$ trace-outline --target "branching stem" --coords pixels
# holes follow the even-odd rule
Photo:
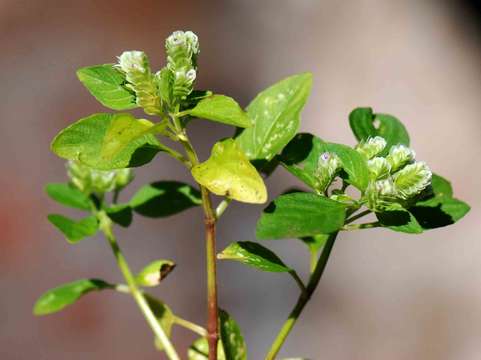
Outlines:
[[[281,348],[304,308],[310,299],[316,288],[323,274],[336,239],[337,233],[334,234],[330,235],[317,262],[316,266],[310,278],[305,292],[301,292],[301,293],[295,306],[280,330],[269,351],[264,360],[274,360]]]
[[[112,222],[104,211],[101,211],[96,213],[100,223],[100,227],[109,243],[115,257],[118,266],[126,281],[130,292],[155,335],[163,346],[167,355],[170,360],[178,360],[180,359],[175,349],[152,311],[140,289],[136,285],[135,279],[121,250],[112,231]],[[125,291],[125,289],[119,289],[121,291]]]

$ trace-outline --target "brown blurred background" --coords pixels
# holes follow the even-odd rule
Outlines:
[[[49,152],[49,142],[60,128],[93,112],[105,111],[76,80],[75,69],[84,66],[115,61],[115,57],[128,48],[147,51],[155,68],[163,65],[163,40],[175,29],[195,30],[201,41],[199,86],[236,97],[244,106],[259,90],[288,75],[305,70],[314,72],[314,89],[303,115],[302,129],[336,142],[354,143],[346,116],[357,105],[372,105],[377,111],[395,114],[407,125],[418,157],[428,162],[434,171],[452,180],[458,197],[470,203],[473,210],[457,225],[414,236],[379,230],[343,234],[335,248],[322,283],[285,346],[282,355],[341,360],[402,360],[407,359],[468,360],[481,359],[481,226],[480,222],[481,96],[481,30],[478,3],[465,1],[394,0],[324,1],[305,0],[187,1],[102,1],[0,0],[0,136],[0,189],[0,360],[151,359],[164,358],[152,347],[152,336],[130,298],[112,293],[91,294],[67,310],[48,317],[34,318],[30,312],[35,299],[47,288],[82,277],[98,277],[115,282],[121,280],[107,245],[100,236],[70,247],[46,220],[46,214],[63,210],[45,196],[42,189],[47,182],[65,181],[64,162]],[[186,319],[205,323],[204,260],[200,209],[193,209],[175,217],[156,221],[137,217],[131,229],[117,231],[131,265],[137,269],[156,257],[172,258],[179,264],[175,271],[155,293]],[[298,294],[293,280],[281,274],[261,273],[234,263],[219,263],[220,305],[232,313],[241,325],[249,347],[249,359],[261,359]],[[229,209],[219,228],[220,249],[233,240],[254,240],[254,224],[262,208],[236,204]],[[166,157],[158,156],[157,161],[137,171],[137,178],[122,197],[126,200],[142,183],[162,179],[189,180],[183,168]],[[204,158],[215,140],[231,133],[227,127],[197,120],[190,128]],[[307,268],[307,252],[297,241],[274,241],[268,244],[305,276]],[[280,169],[269,182],[271,198],[296,181]],[[195,337],[178,329],[173,336],[182,354]]]

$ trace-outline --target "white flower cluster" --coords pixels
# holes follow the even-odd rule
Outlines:
[[[423,191],[431,182],[432,174],[426,163],[415,161],[415,152],[411,149],[403,145],[396,145],[390,148],[388,155],[385,157],[377,156],[385,149],[386,141],[381,137],[377,136],[360,143],[355,149],[366,158],[371,178],[370,184],[366,190],[365,195],[367,202],[367,206],[374,211],[380,211],[388,207],[391,203],[408,201]]]
[[[341,162],[335,154],[327,152],[325,152],[318,158],[317,168],[315,172],[316,179],[317,181],[316,186],[316,190],[322,193],[328,188],[340,167],[341,167]]]

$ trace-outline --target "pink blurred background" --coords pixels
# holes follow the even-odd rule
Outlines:
[[[303,115],[302,128],[331,141],[355,144],[346,117],[357,105],[373,106],[376,111],[395,114],[406,124],[419,159],[427,161],[434,171],[452,180],[457,196],[472,205],[472,211],[456,225],[414,236],[379,230],[343,234],[335,248],[323,281],[280,354],[315,359],[357,360],[452,359],[473,360],[481,358],[481,232],[480,214],[481,102],[481,30],[478,3],[465,1],[396,0],[322,1],[307,0],[221,1],[76,1],[0,0],[0,99],[0,161],[3,170],[0,179],[0,356],[1,360],[120,359],[160,359],[164,357],[153,348],[151,333],[130,298],[108,292],[89,295],[67,310],[49,317],[35,318],[30,311],[35,300],[45,289],[82,277],[99,277],[111,281],[121,280],[105,241],[100,236],[70,247],[46,220],[46,214],[63,210],[45,196],[42,189],[47,182],[65,181],[64,162],[49,152],[49,142],[61,127],[94,112],[105,111],[76,80],[75,70],[83,66],[111,62],[125,49],[146,50],[155,69],[164,63],[163,41],[174,29],[191,29],[199,35],[201,43],[199,86],[235,97],[245,106],[259,90],[288,75],[308,70],[314,73],[314,89]],[[192,209],[173,218],[155,220],[136,217],[131,229],[118,231],[126,255],[135,269],[158,257],[175,259],[179,267],[155,293],[181,315],[199,323],[205,322],[204,261],[200,209]],[[249,349],[249,360],[262,358],[298,294],[294,281],[283,274],[260,273],[235,263],[219,263],[220,305],[229,311],[241,324]],[[254,240],[254,224],[262,208],[237,204],[230,207],[219,229],[219,249],[236,240]],[[143,183],[163,179],[190,180],[182,167],[160,155],[155,162],[137,171],[137,178],[121,198],[126,199]],[[232,133],[227,127],[197,120],[190,128],[204,159],[215,139]],[[296,241],[273,241],[267,244],[305,276],[308,266],[306,249]],[[269,180],[271,198],[297,182],[281,169]],[[194,338],[190,333],[176,329],[173,337],[183,355]]]

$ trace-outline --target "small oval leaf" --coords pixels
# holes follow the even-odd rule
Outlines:
[[[35,303],[33,311],[35,315],[45,315],[57,312],[78,300],[82,296],[92,291],[105,289],[113,286],[102,280],[96,279],[81,279],[49,290],[42,295]]]
[[[81,68],[76,72],[79,79],[93,96],[102,104],[107,107],[114,110],[129,110],[137,107],[135,100],[135,95],[123,86],[126,82],[125,75],[114,67],[113,64],[105,64]]]
[[[259,244],[254,242],[249,242],[238,242],[232,243],[225,249],[217,255],[217,259],[228,260],[234,260],[250,266],[262,271],[273,272],[287,272],[291,271],[274,252]]]
[[[89,197],[82,192],[76,188],[69,184],[63,183],[51,183],[46,185],[45,190],[49,197],[61,204],[70,207],[83,210],[90,210],[90,202]]]
[[[199,101],[194,108],[184,111],[188,114],[192,116],[204,119],[211,120],[218,122],[243,128],[246,128],[252,126],[252,122],[236,101],[230,97],[222,95],[212,95]]]
[[[93,215],[85,218],[78,221],[73,220],[62,215],[56,214],[48,214],[48,220],[59,230],[63,233],[66,239],[69,243],[74,244],[82,240],[87,237],[95,235],[99,227],[97,218]]]
[[[262,178],[257,171],[237,145],[233,139],[227,139],[214,145],[210,158],[206,161],[196,166],[192,170],[192,174],[198,183],[204,186],[215,194],[228,197],[241,202],[252,203],[263,203],[267,201],[267,191]]]
[[[136,281],[140,286],[149,287],[157,286],[161,281],[173,271],[176,266],[174,262],[170,260],[160,259],[161,260],[156,260],[150,263],[141,270],[136,276]]]

